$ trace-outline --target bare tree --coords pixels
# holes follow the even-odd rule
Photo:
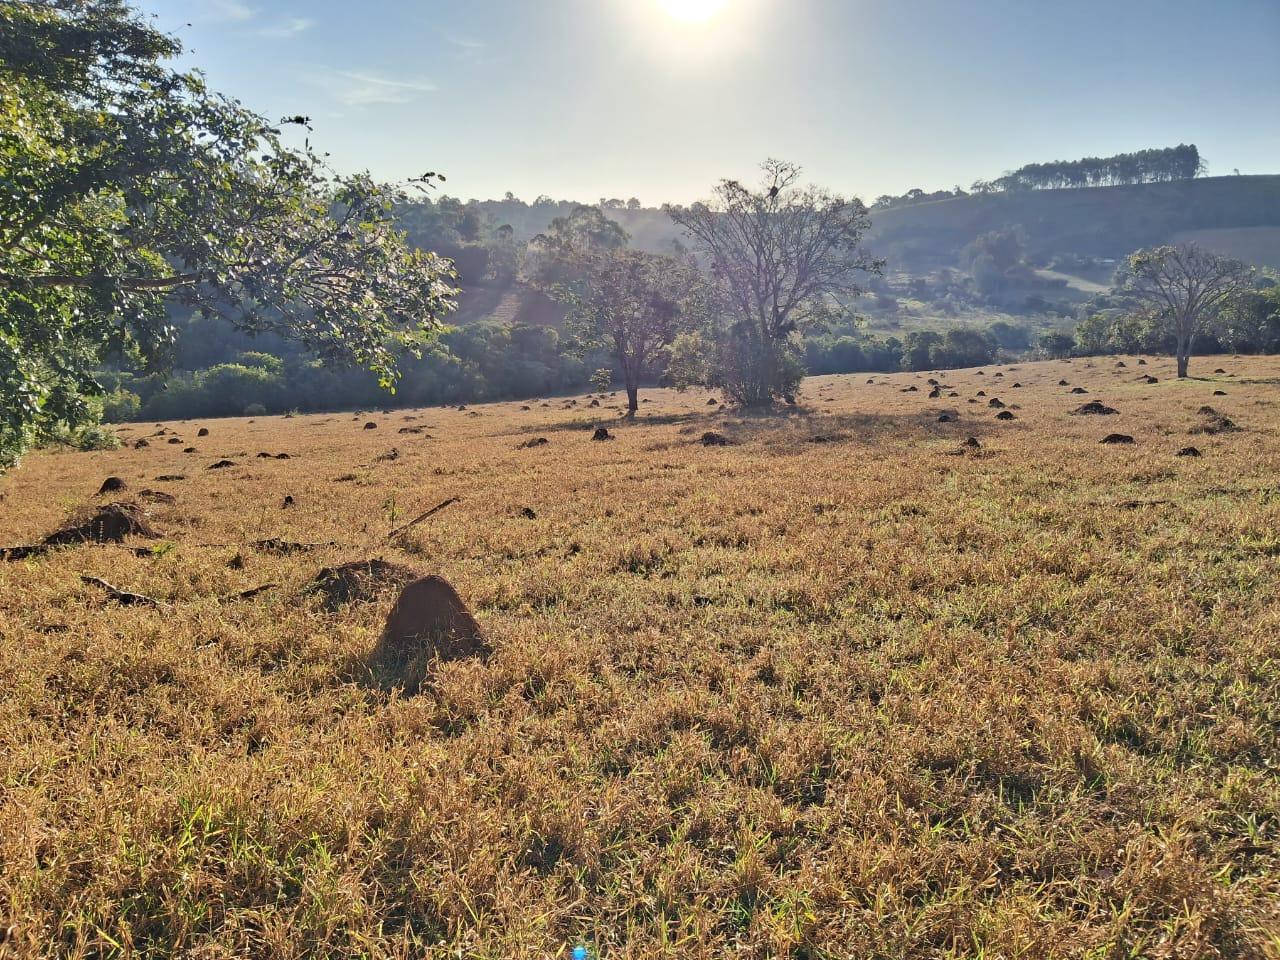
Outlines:
[[[1146,317],[1171,335],[1176,343],[1177,377],[1187,377],[1192,343],[1225,308],[1252,287],[1253,268],[1239,261],[1206,251],[1194,244],[1148,248],[1130,255],[1121,287],[1124,293],[1136,300]]]
[[[782,161],[769,160],[762,164],[764,175],[760,188],[753,190],[734,180],[721,180],[709,202],[700,202],[686,208],[669,208],[670,216],[693,238],[715,278],[723,285],[739,337],[760,369],[744,381],[756,384],[740,401],[765,404],[779,394],[783,355],[792,334],[801,326],[847,308],[850,300],[863,292],[856,280],[858,273],[879,274],[883,262],[866,254],[861,243],[871,223],[862,201],[845,198],[813,185],[799,185],[800,167]]]

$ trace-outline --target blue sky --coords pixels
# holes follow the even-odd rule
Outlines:
[[[801,163],[814,181],[867,199],[916,187],[938,189],[998,175],[1024,163],[1195,142],[1215,174],[1280,172],[1280,0],[790,0],[139,0],[190,49],[186,62],[204,69],[213,86],[270,117],[306,113],[314,119],[313,141],[343,170],[367,169],[390,180],[435,169],[448,175],[447,192],[464,198],[546,194],[577,200],[637,196],[647,204],[695,199],[722,176],[750,177],[757,162],[771,155]],[[677,15],[684,4],[723,6],[703,22],[686,22]]]

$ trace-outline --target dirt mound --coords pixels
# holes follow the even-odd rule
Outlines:
[[[1096,400],[1086,403],[1071,411],[1071,415],[1116,415],[1119,411]]]
[[[141,439],[136,440],[133,445],[134,449],[140,449],[149,447],[149,442],[145,439],[139,438]]]
[[[370,430],[377,429],[377,423],[372,421],[367,421],[364,425],[363,429]]]
[[[995,416],[997,420],[1008,421],[1016,419],[1016,415],[1007,410],[1003,410]]]
[[[167,442],[168,444],[175,445],[182,444],[184,441],[180,438],[176,436],[168,438]]]
[[[956,417],[950,414],[944,413],[937,416],[937,422],[942,423],[948,423],[955,422]]]
[[[517,514],[523,519],[533,520],[537,518],[537,513],[533,508],[526,506],[521,509]]]
[[[127,489],[127,485],[122,478],[115,476],[109,476],[102,483],[96,495],[101,496],[110,493],[123,491]]]
[[[1192,430],[1192,434],[1206,434],[1211,435],[1239,431],[1239,427],[1234,421],[1220,414],[1214,414],[1207,423]]]
[[[543,437],[533,437],[518,444],[517,449],[523,449],[532,448],[548,444],[549,442],[547,438]]]
[[[731,445],[731,441],[723,435],[713,431],[709,431],[702,434],[698,442],[705,446],[726,446]]]
[[[933,399],[941,398],[942,394],[939,389],[935,388],[928,393],[928,398]]]
[[[402,427],[398,429],[398,433],[403,435],[418,434],[423,434],[423,428],[418,426],[414,426],[412,427]]]
[[[1158,378],[1152,375],[1148,375],[1140,379],[1140,383],[1141,382],[1148,384],[1155,384],[1159,382]]]
[[[154,503],[169,504],[176,504],[176,498],[172,495],[164,492],[151,489],[143,489],[136,495],[141,499]]]
[[[440,576],[427,576],[405,586],[390,613],[380,638],[370,655],[368,663],[376,681],[385,688],[403,688],[409,695],[418,692],[435,663],[477,658],[486,661],[492,651],[479,626],[453,587]]]
[[[208,428],[202,427],[197,431],[197,437],[205,437],[209,435],[209,431]]]
[[[322,569],[312,581],[309,591],[321,596],[326,607],[332,611],[352,602],[369,602],[387,590],[401,587],[415,578],[415,572],[406,567],[380,559],[370,559]]]
[[[977,397],[986,397],[987,395],[984,390],[978,390],[975,395]]]
[[[166,474],[164,475],[160,475],[155,478],[157,482],[178,482],[183,481],[186,479],[185,475]]]
[[[1142,365],[1147,365],[1147,360],[1140,358],[1136,361],[1137,365],[1143,366]]]
[[[903,388],[901,392],[918,392],[918,387],[913,385]]]
[[[1084,388],[1078,386],[1071,389],[1070,393],[1074,395],[1083,395],[1089,392]]]
[[[591,438],[594,441],[605,441],[614,439],[613,435],[609,433],[608,429],[604,427],[596,427]]]
[[[236,466],[235,462],[228,459],[222,459],[210,465],[207,469],[213,470],[230,468]]]
[[[1200,415],[1207,416],[1217,416],[1218,412],[1210,405],[1202,405],[1196,412]]]
[[[56,545],[88,542],[107,543],[122,543],[127,536],[136,536],[155,540],[159,535],[148,523],[142,510],[137,504],[128,502],[116,502],[99,507],[87,516],[74,521],[65,527],[45,537],[42,543],[46,545]]]
[[[1214,390],[1212,396],[1225,396],[1227,395],[1226,391],[1220,390]]]
[[[706,405],[711,406],[719,405],[716,398],[709,398]]]
[[[1064,379],[1060,379],[1058,383],[1059,386],[1068,386],[1069,382]]]
[[[991,398],[988,402],[988,407],[996,409],[1003,409],[1005,405],[999,398]]]
[[[1177,452],[1176,456],[1181,457],[1190,457],[1197,458],[1202,456],[1201,452],[1194,446],[1189,446],[1181,449]]]
[[[1104,437],[1100,442],[1103,444],[1133,444],[1135,441],[1132,436],[1118,433],[1112,433]]]
[[[1118,361],[1116,364],[1116,368],[1126,368],[1127,365],[1122,361]]]
[[[976,437],[969,436],[961,444],[962,449],[976,450],[981,448],[981,444]]]
[[[1222,368],[1217,368],[1213,371],[1215,375],[1221,375],[1227,372]]]

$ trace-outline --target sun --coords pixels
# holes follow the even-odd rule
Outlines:
[[[673,19],[681,22],[694,24],[705,23],[713,19],[728,6],[730,0],[659,0],[659,4],[665,13]]]

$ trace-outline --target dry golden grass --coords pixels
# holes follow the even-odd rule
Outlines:
[[[960,395],[929,401],[925,374],[810,379],[800,410],[752,419],[706,405],[707,395],[653,391],[634,425],[584,398],[446,410],[225,421],[167,424],[184,442],[108,452],[36,454],[2,483],[0,541],[28,543],[61,526],[111,474],[178,499],[148,509],[163,538],[153,557],[91,544],[0,565],[0,906],[12,956],[556,958],[583,940],[605,957],[1280,957],[1280,747],[1280,359],[1198,358],[1192,370],[1230,374],[1175,383],[1169,361],[1126,358],[939,373]],[[368,682],[365,663],[394,595],[329,611],[305,587],[322,566],[379,556],[453,581],[495,644],[491,661],[446,664],[418,697],[390,696]],[[83,574],[165,601],[161,608],[112,604]],[[388,530],[453,495],[462,498],[390,546]],[[1205,403],[1237,422],[1239,432],[1195,435]],[[249,546],[266,537],[328,545],[280,557]],[[1069,417],[1068,410],[1095,398],[1120,409],[1117,416]],[[997,422],[978,389],[1017,406],[1013,422]],[[586,426],[607,422],[618,439],[594,443]],[[702,447],[703,431],[723,432],[735,445]],[[267,582],[279,585],[247,601],[226,598]],[[1132,434],[1134,446],[1100,445],[1109,432]],[[982,450],[958,453],[970,434]]]

